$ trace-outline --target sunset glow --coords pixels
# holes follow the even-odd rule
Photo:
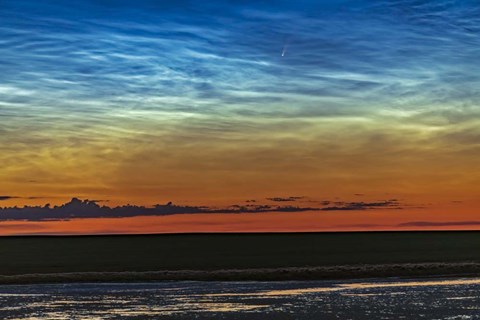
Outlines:
[[[480,229],[480,136],[479,7],[472,1],[279,1],[275,8],[255,1],[237,2],[141,1],[56,1],[8,0],[0,3],[0,207],[46,206],[51,210],[76,198],[90,201],[95,214],[78,204],[79,210],[72,215],[73,206],[54,214],[55,220],[41,215],[26,218],[12,209],[0,211],[0,235],[37,234],[305,231]],[[94,206],[113,208],[130,204],[142,209],[128,208],[110,217],[111,212]],[[147,211],[159,203],[158,212]]]

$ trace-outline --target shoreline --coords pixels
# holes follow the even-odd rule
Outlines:
[[[429,263],[369,264],[307,267],[262,268],[248,269],[193,270],[136,271],[114,272],[84,272],[29,274],[7,275],[0,275],[0,285],[44,284],[53,283],[84,283],[133,282],[178,281],[287,281],[365,279],[399,277],[439,277],[452,276],[473,277],[480,276],[480,262],[431,262]]]

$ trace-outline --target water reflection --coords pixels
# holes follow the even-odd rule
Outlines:
[[[432,319],[480,319],[480,278],[468,279],[436,279],[420,280],[328,281],[284,282],[165,282],[141,284],[82,284],[7,286],[0,287],[0,319],[197,319],[201,318],[212,319],[403,319],[423,318]]]

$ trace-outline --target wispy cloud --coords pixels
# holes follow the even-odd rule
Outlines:
[[[0,201],[4,201],[18,198],[20,197],[12,196],[8,196],[2,195],[4,196],[0,196]]]
[[[28,200],[41,199],[45,197],[31,196],[26,197],[22,196],[12,196],[0,195],[0,201],[4,201],[16,199],[30,199]]]
[[[403,205],[400,204],[398,200],[394,199],[389,200],[385,200],[376,202],[333,202],[334,206],[328,206],[322,209],[326,211],[359,210],[364,210],[378,208],[403,209]],[[323,204],[329,205],[333,203],[328,201]]]
[[[266,200],[267,200],[275,202],[294,202],[306,198],[302,196],[290,196],[288,197],[276,197],[266,198]]]
[[[399,224],[396,226],[401,227],[444,227],[453,226],[451,227],[458,226],[478,226],[480,225],[480,221],[445,221],[441,222],[435,221],[411,221],[413,222],[408,222]]]

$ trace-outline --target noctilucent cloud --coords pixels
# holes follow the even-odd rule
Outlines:
[[[315,226],[333,229],[391,227],[419,222],[436,225],[477,221],[480,189],[480,8],[476,1],[341,1],[130,1],[4,0],[0,2],[0,201],[1,206],[63,204],[73,197],[107,200],[111,207],[129,203],[144,206],[170,202],[191,206],[207,206],[215,211],[234,206],[269,204],[267,199],[292,197],[299,212],[284,212],[277,221],[275,213],[255,213],[266,221],[246,221],[240,229],[261,225],[302,230]],[[403,205],[398,209],[382,208],[325,213],[306,213],[302,208],[319,208],[322,203],[373,203],[392,200]],[[214,213],[203,226],[217,230],[216,220],[223,226],[241,217]]]

